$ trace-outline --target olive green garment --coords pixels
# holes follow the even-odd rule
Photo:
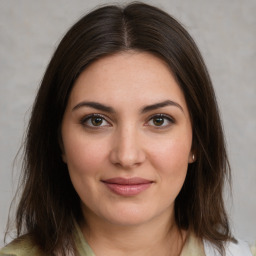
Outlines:
[[[25,235],[21,237],[16,239],[9,244],[5,247],[0,250],[0,256],[50,256],[48,255],[47,255],[39,249],[36,245],[32,243],[32,239],[29,235]],[[95,256],[95,255],[92,250],[88,244],[85,240],[82,234],[78,225],[76,225],[75,234],[74,232],[75,237],[75,241],[78,254],[78,256]]]
[[[39,250],[38,247],[31,242],[31,238],[28,234],[24,236],[15,240],[4,248],[0,250],[0,256],[48,256]],[[203,244],[201,241],[191,234],[188,237],[181,254],[181,256],[205,256]],[[95,256],[92,250],[88,244],[85,240],[81,231],[77,224],[76,226],[75,239],[78,256]]]

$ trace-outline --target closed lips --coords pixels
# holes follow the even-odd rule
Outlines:
[[[125,178],[118,177],[116,178],[112,178],[104,180],[102,180],[102,182],[111,184],[115,184],[126,185],[145,184],[152,183],[154,182],[146,179],[145,179],[137,177],[131,178],[127,178],[129,179]]]
[[[141,178],[136,177],[127,179],[118,177],[117,178],[113,178],[101,181],[108,187],[110,191],[120,196],[135,196],[139,194],[149,188],[153,182],[153,181],[148,180]]]

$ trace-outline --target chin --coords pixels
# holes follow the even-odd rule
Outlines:
[[[121,209],[116,209],[113,215],[113,212],[104,216],[106,220],[111,223],[116,225],[125,226],[134,226],[139,225],[151,220],[154,216],[150,210],[140,209],[129,207],[125,207]]]

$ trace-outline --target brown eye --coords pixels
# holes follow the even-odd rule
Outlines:
[[[174,124],[174,120],[171,116],[163,114],[158,114],[156,115],[151,117],[148,123],[148,125],[155,127],[164,128],[170,126],[172,124]]]
[[[94,126],[98,126],[102,125],[103,121],[103,118],[99,117],[95,116],[97,117],[92,117],[91,120],[91,124]]]
[[[164,119],[163,117],[154,117],[156,118],[152,118],[154,119],[152,120],[154,125],[157,126],[162,126],[163,125],[165,120]]]
[[[102,116],[98,114],[91,114],[93,115],[89,115],[84,118],[83,117],[81,121],[80,121],[82,125],[88,127],[92,128],[110,126],[109,122]]]

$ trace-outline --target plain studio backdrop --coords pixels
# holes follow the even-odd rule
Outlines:
[[[218,0],[214,1],[206,0],[153,0],[144,2],[160,7],[180,21],[194,38],[200,49],[210,73],[216,92],[224,127],[233,176],[233,199],[227,194],[227,205],[231,218],[231,222],[235,236],[252,243],[256,240],[256,80],[256,0]],[[20,170],[20,158],[14,163],[14,159],[21,145],[23,136],[29,117],[32,103],[46,67],[58,43],[69,27],[83,15],[97,6],[108,3],[116,3],[111,1],[69,0],[0,0],[0,96],[0,246],[2,246],[5,228],[10,204],[15,191]],[[130,1],[118,1],[118,3],[127,3]]]

